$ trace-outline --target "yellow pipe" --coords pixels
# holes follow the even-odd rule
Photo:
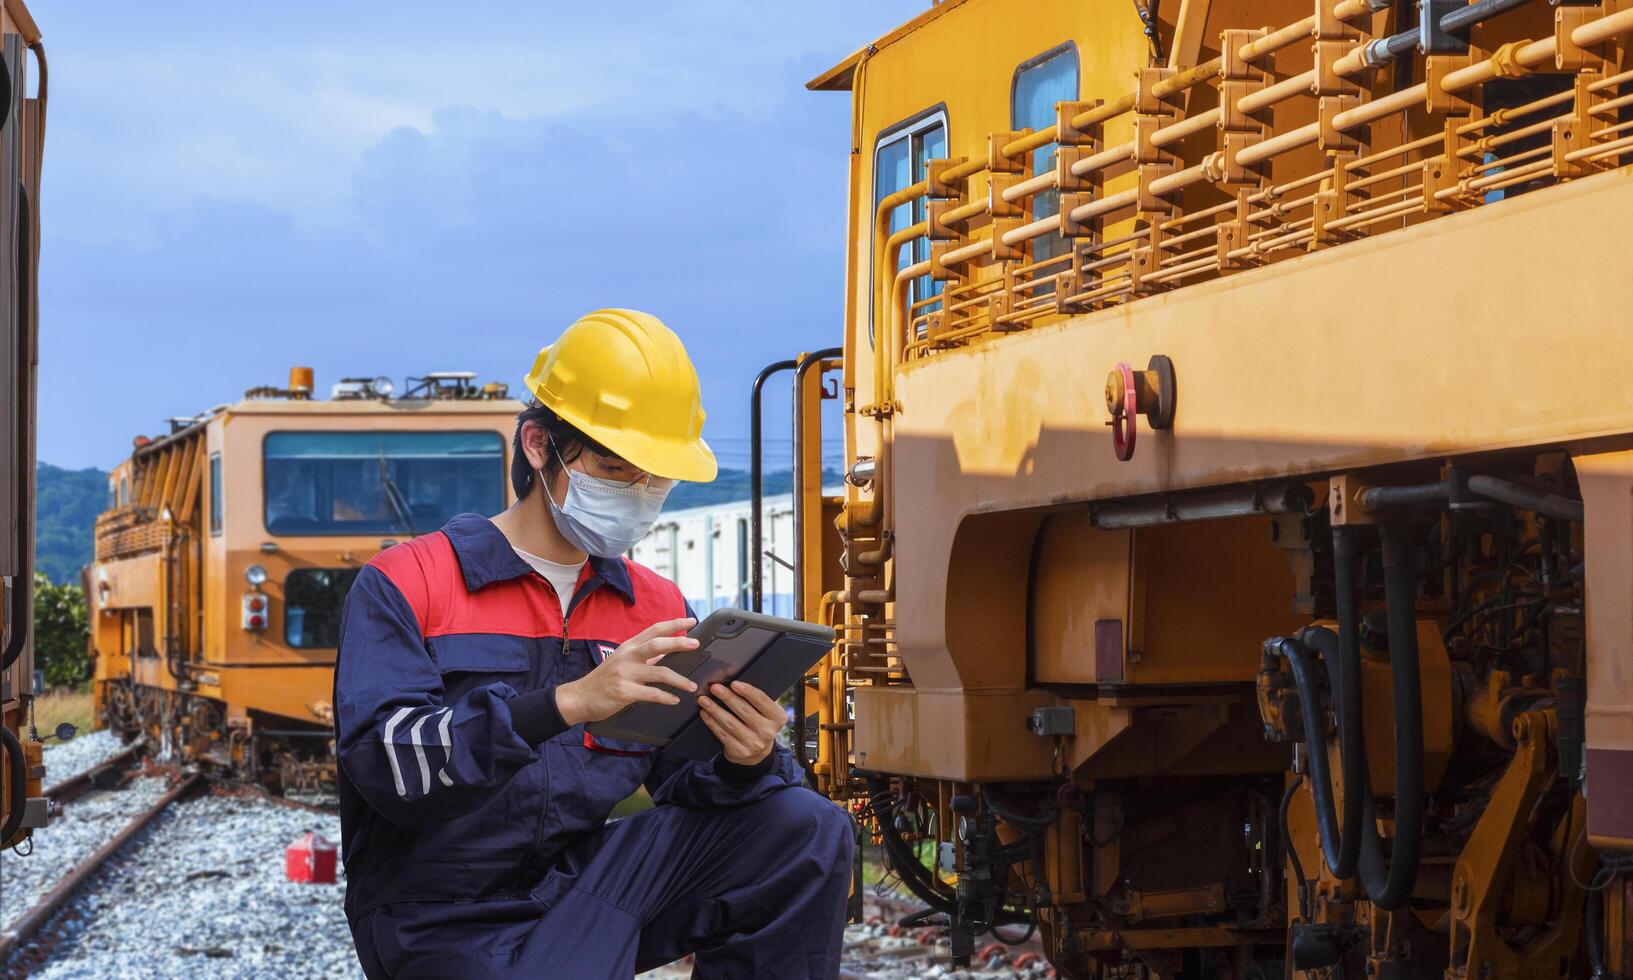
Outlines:
[[[1060,220],[1057,214],[1031,222],[1003,234],[1001,239],[1003,244],[1012,246],[1034,238],[1040,237],[1053,231],[1058,231],[1060,227]]]
[[[1133,157],[1136,148],[1134,142],[1130,141],[1107,149],[1073,163],[1070,168],[1073,175],[1082,177]]]
[[[944,229],[955,230],[953,226],[963,222],[986,214],[990,206],[988,201],[982,200],[951,209],[941,217],[940,223]]]
[[[1250,114],[1301,94],[1313,95],[1317,72],[1313,68],[1288,79],[1247,95],[1237,101],[1237,110]]]
[[[1574,44],[1584,47],[1603,42],[1621,33],[1633,32],[1633,8],[1627,8],[1618,13],[1603,17],[1578,27],[1572,31],[1571,40]]]
[[[1080,206],[1069,213],[1072,221],[1082,223],[1097,217],[1135,204],[1138,200],[1138,190],[1132,189]]]
[[[1339,113],[1333,117],[1334,126],[1341,131],[1357,128],[1398,112],[1405,111],[1423,102],[1427,94],[1427,83],[1419,83],[1386,96],[1370,101],[1350,110]]]
[[[1151,181],[1149,189],[1152,194],[1161,195],[1173,192],[1202,181],[1208,179],[1210,165],[1217,167],[1218,163],[1214,158],[1223,155],[1214,153],[1197,165]]]
[[[1180,121],[1174,124],[1157,130],[1153,133],[1151,141],[1154,146],[1161,147],[1175,143],[1189,136],[1217,126],[1221,115],[1220,109],[1216,107],[1207,111]]]
[[[958,265],[987,254],[991,248],[990,241],[982,240],[947,252],[942,258],[943,267]]]
[[[1050,171],[1018,183],[1004,190],[1001,196],[1004,201],[1012,203],[1035,193],[1054,189],[1057,183],[1058,175],[1055,171]]]
[[[1042,147],[1056,141],[1058,137],[1058,125],[1051,125],[1005,144],[1001,149],[1003,156],[1012,158]]]
[[[1249,62],[1314,35],[1316,17],[1312,15],[1269,34],[1264,37],[1244,45],[1238,49],[1238,57]]]
[[[1241,165],[1248,166],[1317,141],[1320,136],[1320,123],[1311,123],[1245,148],[1238,154],[1237,159]]]

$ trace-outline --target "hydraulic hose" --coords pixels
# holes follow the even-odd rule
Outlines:
[[[1341,526],[1333,528],[1334,581],[1339,632],[1336,637],[1325,628],[1307,628],[1298,635],[1301,642],[1320,651],[1328,664],[1337,720],[1342,771],[1344,804],[1341,835],[1336,827],[1337,857],[1324,845],[1324,854],[1330,871],[1341,880],[1351,877],[1357,868],[1363,835],[1365,800],[1367,793],[1361,701],[1359,625],[1355,583],[1355,529]],[[1323,782],[1318,785],[1330,795],[1328,784]],[[1329,798],[1327,812],[1332,812]]]
[[[1531,510],[1543,515],[1575,523],[1583,523],[1585,515],[1584,505],[1581,500],[1567,497],[1559,494],[1539,491],[1493,476],[1477,475],[1469,478],[1468,487],[1471,492],[1523,509]]]
[[[1338,712],[1344,773],[1344,823],[1340,825],[1333,798],[1325,729],[1325,715],[1319,699],[1314,669],[1309,660],[1309,652],[1302,642],[1286,638],[1271,641],[1274,651],[1287,660],[1297,689],[1304,728],[1311,789],[1323,855],[1333,874],[1342,881],[1353,875],[1361,850],[1364,791],[1364,778],[1354,763],[1359,757],[1360,730],[1358,705]],[[1334,702],[1340,702],[1347,696],[1358,698],[1359,683],[1339,682],[1334,674]],[[1337,647],[1336,638],[1329,631],[1321,630],[1333,641],[1328,645]],[[1346,748],[1342,747],[1343,740],[1352,743]]]
[[[929,870],[925,868],[898,834],[893,822],[888,815],[878,815],[875,820],[880,830],[881,840],[894,868],[912,893],[934,910],[952,917],[958,916],[958,902],[955,896],[948,894],[931,880]],[[1030,915],[1021,915],[999,908],[994,917],[992,925],[1028,925],[1036,920]],[[890,796],[888,785],[883,777],[875,775],[868,778],[869,799],[876,801]]]
[[[9,601],[10,624],[4,648],[0,650],[0,673],[9,670],[21,656],[32,624],[33,585],[33,550],[26,545],[33,540],[32,507],[25,504],[19,511],[18,536],[25,546],[21,549]],[[19,430],[17,434],[16,500],[26,502],[32,499],[34,474],[29,462],[27,428],[34,413],[34,388],[28,378],[35,355],[33,339],[25,339],[18,347],[18,364],[25,380],[15,393]],[[27,186],[18,182],[16,315],[23,338],[33,338],[32,317],[32,211]]]
[[[1386,614],[1395,729],[1395,836],[1386,868],[1381,842],[1370,809],[1364,821],[1366,828],[1359,864],[1361,882],[1371,902],[1388,912],[1404,907],[1410,898],[1417,874],[1425,804],[1423,714],[1415,613],[1415,564],[1411,530],[1402,526],[1384,526],[1382,535]]]
[[[7,818],[0,828],[0,843],[10,840],[21,827],[27,800],[27,768],[22,744],[15,733],[0,725],[0,738],[9,761],[9,790],[10,799]]]

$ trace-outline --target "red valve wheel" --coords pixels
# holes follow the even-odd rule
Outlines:
[[[1135,448],[1137,431],[1137,396],[1133,370],[1127,362],[1117,364],[1117,370],[1121,373],[1123,382],[1123,398],[1121,410],[1113,412],[1112,420],[1107,423],[1112,429],[1114,452],[1119,461],[1131,460]]]

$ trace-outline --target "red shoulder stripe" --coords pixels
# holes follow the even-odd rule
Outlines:
[[[423,635],[428,635],[433,627],[431,597],[433,588],[440,587],[447,575],[446,564],[453,564],[456,577],[458,573],[457,562],[446,534],[435,532],[394,546],[376,555],[368,564],[383,574],[400,592],[414,614]]]

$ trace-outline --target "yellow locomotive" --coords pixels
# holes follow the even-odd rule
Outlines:
[[[136,450],[109,473],[108,509],[97,518],[95,562],[84,573],[100,722],[191,758],[206,760],[283,789],[311,789],[332,784],[333,667],[342,600],[363,564],[398,540],[435,530],[458,512],[498,513],[511,501],[507,473],[514,418],[521,408],[500,383],[477,384],[468,373],[441,373],[411,379],[399,396],[388,379],[346,379],[334,386],[329,399],[315,398],[312,371],[296,367],[287,388],[253,388],[242,400],[196,417],[172,420],[172,433],[158,439],[139,438]]]
[[[1270,0],[1261,3],[944,0],[809,83],[853,99],[845,334],[842,348],[797,361],[801,608],[837,630],[837,649],[806,685],[800,742],[824,790],[864,813],[900,879],[950,920],[955,954],[1036,929],[1064,975],[1574,977],[1633,973],[1627,857],[1633,843],[1633,278],[1625,248],[1633,220],[1633,3],[1523,0]],[[822,374],[841,369],[849,486],[837,500],[818,487]]]

